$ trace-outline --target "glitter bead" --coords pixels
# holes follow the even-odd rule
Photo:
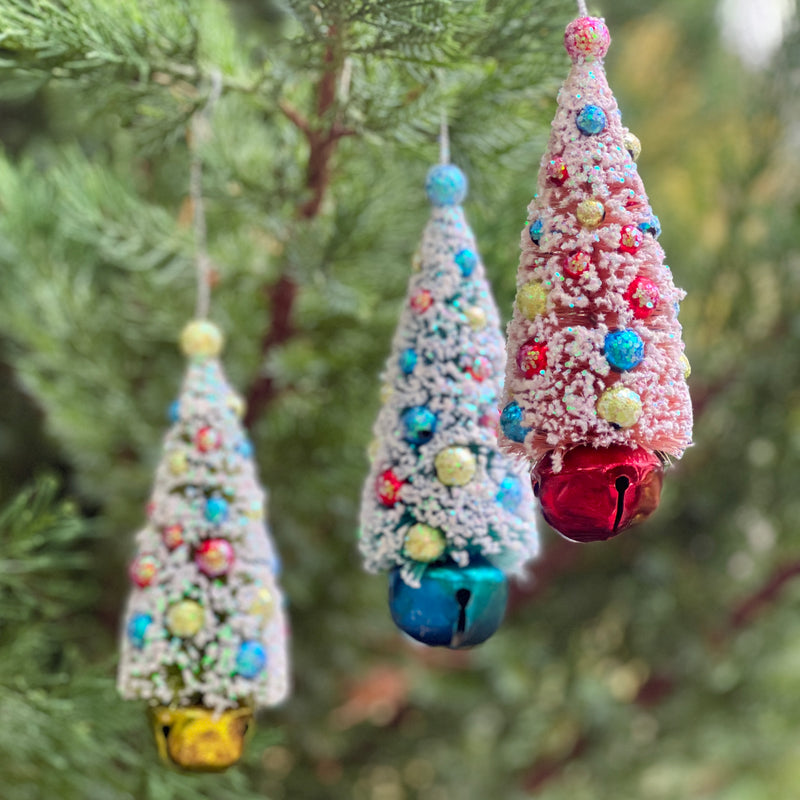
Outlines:
[[[223,498],[213,497],[208,499],[206,503],[205,514],[206,520],[212,523],[219,524],[225,521],[228,516],[228,503]]]
[[[188,468],[188,460],[187,453],[182,450],[177,450],[169,453],[167,460],[168,469],[172,475],[177,476],[185,473]]]
[[[525,378],[529,379],[544,372],[547,366],[547,345],[542,342],[537,342],[534,338],[522,344],[517,353],[516,359],[518,367]]]
[[[150,554],[142,554],[135,559],[131,564],[129,570],[129,575],[134,584],[140,588],[144,588],[150,585],[155,579],[158,569],[158,562],[155,556]]]
[[[416,313],[421,314],[427,311],[433,304],[433,298],[431,292],[426,288],[415,293],[410,299],[410,306]]]
[[[177,523],[164,528],[162,535],[162,539],[166,547],[171,550],[176,548],[183,544],[184,540],[183,533],[184,533],[182,525]]]
[[[476,458],[472,451],[465,447],[453,446],[440,451],[435,458],[434,464],[439,481],[447,486],[463,486],[470,482],[475,475],[477,467]]]
[[[195,563],[200,571],[210,577],[217,577],[227,574],[230,570],[234,561],[234,548],[228,540],[219,538],[204,540],[197,549],[195,555]]]
[[[393,385],[386,383],[381,386],[379,394],[380,400],[383,404],[387,403],[394,393]]]
[[[231,410],[238,419],[242,419],[246,409],[246,405],[244,399],[237,394],[231,392],[226,399],[226,407]]]
[[[591,263],[591,255],[583,251],[579,251],[569,255],[564,258],[563,267],[565,273],[573,278],[578,278],[588,269]]]
[[[411,444],[418,445],[428,442],[433,436],[436,430],[437,422],[437,415],[424,406],[417,406],[406,409],[403,413],[401,418],[404,429],[404,439]]]
[[[623,142],[625,148],[630,155],[633,161],[637,160],[641,153],[641,143],[637,136],[627,130],[624,135]]]
[[[657,239],[660,237],[662,231],[659,218],[655,215],[651,215],[646,221],[639,223],[637,227],[642,233],[651,235]]]
[[[683,370],[684,379],[687,381],[691,374],[691,365],[688,358],[685,353],[681,353],[680,360],[681,365]]]
[[[605,216],[605,208],[601,202],[593,199],[585,199],[578,204],[576,211],[576,216],[580,224],[587,228],[591,229],[595,228],[601,224]]]
[[[490,429],[496,433],[500,417],[500,412],[497,408],[491,407],[484,412],[480,417],[478,421],[479,425],[482,427]]]
[[[517,307],[522,315],[527,319],[532,320],[546,311],[548,293],[544,285],[538,282],[529,282],[520,287],[517,293],[516,302]]]
[[[597,409],[599,416],[614,426],[622,428],[629,428],[637,422],[642,413],[642,405],[640,396],[632,390],[620,385],[616,385],[604,391],[597,403]]]
[[[514,512],[519,506],[522,499],[522,488],[519,479],[513,475],[508,475],[501,481],[499,490],[496,496],[498,503],[507,511]]]
[[[373,438],[367,448],[367,455],[370,462],[373,462],[377,456],[378,452],[380,448],[380,442],[377,438]]]
[[[413,560],[425,563],[429,563],[435,561],[444,553],[446,542],[444,534],[439,530],[423,523],[416,523],[409,528],[405,536],[404,545],[404,554]]]
[[[543,222],[540,217],[532,222],[529,227],[529,235],[532,242],[538,246],[540,242],[543,232]]]
[[[426,193],[431,203],[435,206],[447,206],[460,205],[467,195],[468,183],[465,174],[456,166],[449,164],[440,164],[430,169],[427,175],[425,186]]]
[[[581,132],[586,135],[596,135],[601,133],[605,129],[607,121],[606,115],[602,108],[598,106],[589,104],[583,107],[576,117],[576,125]]]
[[[261,587],[256,592],[252,601],[247,609],[248,613],[267,619],[272,616],[275,609],[275,599],[273,594],[269,588],[265,587]]]
[[[183,353],[188,357],[205,358],[212,358],[218,356],[222,351],[224,340],[221,330],[208,320],[193,320],[185,326],[180,336],[180,346]]]
[[[524,426],[522,422],[524,415],[523,410],[515,400],[506,405],[501,414],[500,419],[500,426],[503,433],[507,438],[515,442],[522,443],[531,429]]]
[[[167,414],[168,420],[171,423],[175,423],[179,421],[180,417],[180,401],[175,399],[169,406]]]
[[[222,441],[220,433],[209,426],[206,426],[197,431],[195,438],[195,444],[199,451],[205,453],[220,448]]]
[[[245,438],[238,442],[235,448],[236,453],[237,453],[244,458],[251,458],[254,453],[254,449],[252,443],[249,439]]]
[[[491,361],[485,356],[477,356],[468,361],[465,370],[475,381],[482,382],[491,376],[492,370]]]
[[[565,47],[573,63],[591,62],[597,59],[602,59],[607,53],[610,43],[610,35],[607,27],[602,19],[587,16],[578,18],[567,24],[564,40]]]
[[[422,267],[422,258],[420,250],[418,248],[413,255],[411,260],[412,272],[419,272]]]
[[[623,297],[628,303],[634,315],[638,319],[646,319],[653,313],[658,305],[660,299],[660,295],[658,287],[654,282],[646,278],[639,276],[630,284]]]
[[[153,617],[145,613],[137,613],[131,617],[128,623],[126,631],[128,637],[132,645],[138,649],[142,649],[144,645],[148,628],[153,622]]]
[[[262,520],[264,511],[263,503],[259,500],[254,500],[249,504],[245,510],[245,516],[253,520]]]
[[[458,265],[463,277],[470,277],[478,263],[478,259],[475,253],[469,249],[463,249],[456,254],[454,259],[457,265]]]
[[[387,469],[378,475],[376,481],[375,488],[378,499],[385,507],[393,507],[399,499],[400,492],[403,485],[403,481],[399,479],[392,469]]]
[[[485,310],[478,306],[472,306],[465,309],[465,315],[470,326],[473,331],[479,331],[486,327],[487,321],[487,316]]]
[[[569,175],[566,163],[562,157],[556,157],[547,163],[546,168],[546,172],[549,182],[555,185],[562,185],[568,179]]]
[[[238,674],[247,679],[254,679],[260,675],[266,666],[267,660],[267,655],[264,647],[260,642],[254,641],[244,641],[240,646],[236,658],[236,670]]]
[[[413,348],[408,348],[400,353],[398,360],[399,367],[402,373],[408,375],[413,373],[418,361],[418,356],[416,352]]]
[[[632,254],[636,253],[640,248],[643,241],[643,234],[640,229],[632,225],[625,225],[621,227],[620,235],[619,250]]]
[[[605,336],[604,345],[604,354],[611,368],[617,371],[625,371],[633,369],[640,364],[644,356],[644,344],[638,333],[631,329],[611,331]]]
[[[198,602],[191,600],[183,600],[171,606],[166,614],[166,624],[169,631],[175,636],[185,638],[193,636],[202,629],[205,621],[205,612],[203,608]]]

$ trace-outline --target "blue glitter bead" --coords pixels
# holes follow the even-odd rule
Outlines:
[[[169,422],[174,423],[178,422],[180,414],[180,404],[179,400],[175,400],[169,406],[167,415]]]
[[[543,232],[543,221],[539,218],[532,222],[529,228],[529,234],[532,242],[538,246]]]
[[[643,232],[643,233],[652,235],[656,239],[660,237],[661,233],[661,226],[659,218],[652,214],[647,221],[638,224],[637,228]]]
[[[253,446],[249,439],[242,439],[236,447],[236,452],[245,458],[249,458],[253,456],[254,451]]]
[[[466,175],[456,166],[449,164],[440,164],[430,169],[427,176],[425,186],[426,193],[431,203],[436,206],[446,206],[461,205],[467,194],[468,185]]]
[[[612,331],[606,335],[604,343],[604,354],[610,366],[617,371],[625,371],[633,369],[644,359],[644,344],[640,336],[632,329]]]
[[[497,494],[497,500],[504,509],[512,512],[517,509],[522,499],[522,490],[519,479],[516,476],[508,475],[501,481],[500,488]]]
[[[413,372],[419,358],[416,351],[413,347],[409,347],[408,350],[403,350],[396,362],[400,365],[400,371],[405,375],[409,375]]]
[[[389,577],[389,606],[394,623],[411,637],[430,646],[444,646],[454,649],[470,647],[485,641],[497,630],[504,616],[508,595],[508,582],[503,572],[482,558],[474,556],[467,567],[461,568],[452,562],[428,567],[422,577],[419,588],[409,587],[401,577],[399,569],[395,568]]]
[[[205,517],[207,521],[217,524],[224,522],[228,516],[228,503],[223,498],[213,497],[206,500]]]
[[[411,444],[418,445],[428,442],[433,436],[435,432],[437,424],[437,415],[424,406],[416,406],[405,410],[402,415],[401,419],[405,430],[404,439]]]
[[[470,277],[478,263],[478,259],[475,253],[468,249],[463,249],[457,253],[454,260],[459,267],[463,276],[466,277]]]
[[[153,620],[150,614],[140,613],[133,616],[129,621],[127,627],[127,635],[133,646],[139,649],[143,649],[146,633]]]
[[[587,135],[595,135],[600,133],[605,129],[607,121],[606,114],[600,107],[591,104],[583,107],[576,119],[576,125],[581,132]]]
[[[256,678],[265,668],[267,660],[266,650],[261,643],[254,641],[244,641],[239,648],[236,659],[236,670],[238,674],[245,678],[252,679]]]
[[[502,431],[507,438],[515,442],[519,443],[523,442],[530,429],[522,425],[523,413],[522,409],[516,401],[512,401],[503,409],[500,419],[500,424]]]

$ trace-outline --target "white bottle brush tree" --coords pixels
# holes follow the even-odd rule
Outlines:
[[[474,238],[461,207],[467,189],[466,178],[457,167],[443,162],[429,172],[425,188],[433,207],[414,265],[407,296],[384,374],[383,405],[374,428],[371,469],[362,491],[360,547],[368,571],[390,571],[390,610],[397,626],[423,643],[458,648],[481,643],[497,629],[504,614],[507,597],[506,571],[518,570],[538,549],[530,488],[515,462],[499,453],[496,436],[497,406],[504,363],[503,343],[497,312]]]
[[[663,465],[671,457],[679,458],[691,441],[692,413],[686,380],[689,371],[676,314],[684,293],[675,287],[659,243],[660,224],[652,212],[636,164],[641,144],[623,125],[617,103],[607,83],[602,61],[611,40],[602,19],[583,16],[568,25],[564,42],[574,65],[558,96],[558,107],[522,238],[517,297],[507,339],[508,360],[500,441],[506,452],[527,457],[533,464],[532,480],[546,520],[566,537],[580,541],[608,539],[649,515],[659,505]]]

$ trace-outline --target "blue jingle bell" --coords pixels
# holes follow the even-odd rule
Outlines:
[[[413,638],[429,646],[444,646],[454,649],[468,648],[483,642],[497,630],[504,617],[508,596],[508,582],[502,571],[481,557],[473,557],[469,565],[463,568],[452,562],[432,565],[426,569],[419,588],[410,587],[402,578],[398,567],[389,576],[389,605],[392,618],[398,627]]]

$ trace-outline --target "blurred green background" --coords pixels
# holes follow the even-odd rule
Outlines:
[[[0,796],[5,800],[327,799],[384,800],[606,800],[795,800],[800,794],[800,404],[800,180],[800,44],[794,0],[621,0],[588,4],[610,24],[613,43],[605,66],[626,122],[644,144],[639,164],[677,284],[689,291],[681,310],[696,414],[695,444],[668,475],[661,509],[649,523],[607,544],[577,546],[543,527],[543,555],[514,590],[506,624],[484,647],[465,653],[425,651],[400,638],[386,612],[385,579],[362,574],[355,546],[358,496],[378,400],[378,381],[428,208],[421,185],[435,158],[440,107],[451,117],[453,158],[471,177],[467,210],[506,319],[513,299],[519,235],[567,61],[560,42],[573,2],[486,0],[279,2],[271,0],[0,0],[0,612]],[[228,332],[226,366],[233,382],[255,399],[249,415],[294,624],[294,696],[284,707],[266,713],[242,766],[218,776],[183,776],[158,765],[142,706],[118,699],[114,684],[118,622],[127,589],[126,569],[183,365],[174,342],[194,303],[186,122],[207,98],[213,68],[221,69],[225,84],[210,138],[202,144],[211,254],[215,264],[214,316]]]

